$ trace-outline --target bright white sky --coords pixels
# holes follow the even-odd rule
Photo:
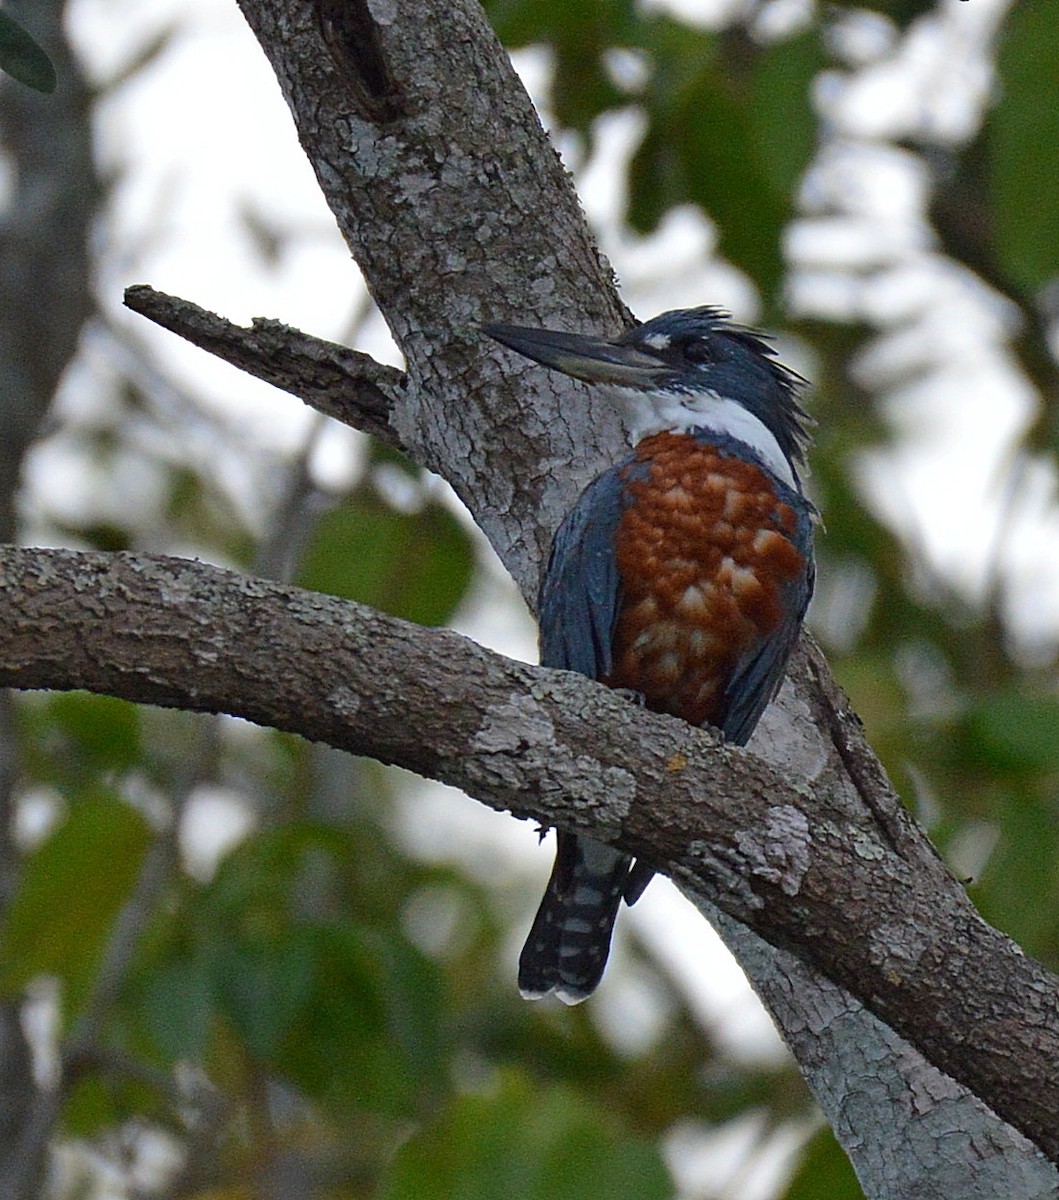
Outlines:
[[[1059,635],[1059,572],[1041,567],[1059,560],[1059,519],[1052,466],[1030,462],[1009,496],[1004,485],[1013,445],[1038,403],[1007,351],[1018,314],[1002,299],[937,254],[924,211],[928,182],[918,161],[886,140],[914,132],[958,143],[973,130],[993,83],[984,47],[1010,0],[942,0],[939,19],[923,22],[901,41],[881,17],[852,18],[836,42],[836,68],[819,81],[816,98],[831,133],[803,187],[803,218],[790,233],[791,311],[867,320],[879,332],[857,365],[861,383],[880,396],[896,435],[894,446],[859,463],[864,500],[907,535],[923,557],[972,597],[993,569],[1009,581],[1011,618],[1026,649]],[[239,321],[268,315],[326,338],[346,341],[364,298],[358,275],[320,196],[275,82],[232,0],[73,0],[71,28],[97,82],[109,78],[164,28],[175,31],[165,52],[102,105],[97,129],[102,166],[120,172],[113,209],[99,235],[101,301],[114,320],[155,346],[175,379],[201,400],[209,420],[173,399],[174,420],[201,425],[201,454],[221,455],[217,470],[236,488],[302,444],[312,419],[306,408],[120,309],[126,285],[145,281]],[[587,159],[571,139],[560,144],[633,309],[646,318],[666,308],[709,302],[728,306],[744,321],[757,316],[754,289],[741,274],[713,257],[714,230],[699,212],[673,212],[656,235],[642,240],[622,229],[621,166],[635,147],[641,125],[631,109],[600,122],[598,146]],[[657,881],[626,920],[671,965],[704,1017],[736,1055],[775,1055],[779,1044],[743,977],[668,883]],[[83,465],[70,432],[99,413],[106,387],[108,340],[96,334],[63,393],[68,425],[33,457],[26,508],[31,532],[44,510],[126,513],[150,495],[151,484],[136,456],[104,479]],[[537,850],[531,829],[439,788],[424,786],[403,811],[402,826],[424,854],[447,854],[504,879],[546,874],[550,849]],[[712,1178],[712,1196],[762,1200],[773,1193],[784,1157],[751,1167],[754,1129],[743,1124],[706,1143],[689,1132],[674,1160],[690,1193]],[[534,629],[495,564],[458,623],[463,631],[516,657],[535,658]],[[618,1042],[650,1039],[661,1016],[652,982],[625,969],[620,935],[612,970],[593,1005],[601,1025]],[[203,797],[188,849],[200,858],[232,834],[242,805],[236,796]],[[650,0],[706,26],[746,6],[739,0]],[[348,473],[357,453],[350,434],[337,430],[324,441],[319,468],[335,480]],[[277,261],[265,264],[245,230],[247,212],[284,237]],[[516,62],[535,98],[547,95],[550,61],[544,52],[524,52]],[[381,359],[400,362],[378,318],[364,326],[356,344]],[[241,430],[242,464],[210,445],[212,417]],[[813,0],[775,0],[765,29],[803,20]],[[784,355],[811,377],[813,363],[804,348],[784,345]]]

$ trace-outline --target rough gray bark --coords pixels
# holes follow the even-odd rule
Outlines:
[[[512,663],[450,632],[425,630],[355,605],[184,560],[9,548],[0,553],[0,686],[84,687],[141,702],[238,715],[452,783],[501,811],[591,832],[657,864],[705,908],[720,907],[727,932],[758,935],[749,962],[797,1049],[834,1093],[836,1123],[885,1181],[869,1195],[934,1195],[967,1170],[965,1153],[973,1147],[975,1176],[1024,1181],[1010,1195],[1053,1195],[1056,1174],[1026,1141],[1059,1158],[1059,981],[984,922],[913,822],[895,805],[882,776],[856,768],[857,782],[824,757],[810,775],[795,781],[761,757],[721,744],[712,733],[642,710],[581,676]],[[798,678],[762,733],[761,749],[785,762],[818,726],[848,725],[844,741],[851,760],[865,753],[855,721],[820,675],[824,664],[807,645]],[[932,1175],[893,1185],[901,1147],[867,1135],[879,1106],[890,1115],[898,1105],[931,1137],[918,1148]],[[958,1157],[938,1136],[938,1122],[957,1137]],[[1024,1138],[1001,1125],[985,1106],[1001,1111]],[[909,1102],[909,1076],[917,1080],[916,1104]],[[867,1027],[871,1070],[863,1062]],[[872,1108],[858,1120],[866,1096]]]

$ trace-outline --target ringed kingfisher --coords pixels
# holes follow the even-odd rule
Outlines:
[[[540,660],[543,666],[572,670],[636,695],[647,708],[717,729],[733,744],[745,744],[780,685],[814,587],[812,532],[815,514],[799,479],[807,443],[807,415],[798,402],[806,381],[780,363],[761,335],[732,323],[728,313],[713,307],[665,312],[613,339],[497,324],[482,327],[489,336],[530,359],[601,389],[623,406],[633,449],[589,484],[556,532],[539,593]],[[587,998],[603,976],[619,902],[635,903],[652,876],[652,867],[600,842],[560,830],[554,870],[520,958],[519,989],[527,999],[554,993],[569,1005]]]

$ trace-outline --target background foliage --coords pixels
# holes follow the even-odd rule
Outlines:
[[[207,1198],[263,1196],[639,1197],[694,1196],[858,1197],[857,1184],[829,1134],[817,1129],[809,1098],[788,1063],[768,1056],[740,1062],[649,948],[632,944],[628,957],[649,963],[656,1014],[653,1034],[637,1046],[612,1037],[591,1004],[569,1012],[523,1004],[514,993],[511,949],[529,918],[530,889],[417,855],[399,818],[402,778],[275,733],[79,695],[7,696],[0,712],[0,987],[4,1038],[17,1047],[23,1006],[37,1015],[38,1071],[66,1067],[60,1105],[49,1117],[56,1193]],[[1032,484],[1042,529],[1053,522],[1059,406],[1054,348],[1059,216],[1059,17],[1052,1],[877,0],[816,7],[747,0],[707,23],[627,0],[493,0],[488,11],[508,47],[547,46],[552,70],[547,112],[574,163],[590,164],[615,113],[637,116],[614,260],[692,205],[712,220],[718,255],[737,270],[761,322],[797,335],[788,348],[815,380],[814,492],[825,522],[815,627],[891,773],[990,921],[1059,970],[1059,698],[1055,686],[1056,613],[1009,566],[1003,546]],[[432,625],[451,621],[490,578],[479,544],[437,486],[382,449],[357,443],[337,486],[318,465],[329,432],[315,424],[293,451],[262,447],[201,402],[166,361],[115,319],[114,266],[96,257],[92,229],[112,220],[115,179],[57,149],[74,139],[86,155],[97,116],[129,80],[164,63],[177,31],[163,32],[103,85],[86,85],[65,33],[63,0],[10,6],[0,31],[23,28],[30,72],[0,84],[0,133],[13,173],[1,219],[11,236],[1,254],[0,377],[5,380],[3,537],[190,553],[287,578]],[[918,120],[865,138],[919,173],[924,256],[998,314],[994,347],[1029,406],[989,492],[994,527],[982,530],[973,585],[947,567],[866,485],[865,462],[904,443],[893,400],[914,388],[929,412],[945,343],[887,373],[872,368],[893,325],[864,305],[821,302],[796,236],[809,216],[844,215],[812,186],[813,173],[851,134],[828,107],[828,86],[901,61],[978,3],[994,14],[996,35],[983,36],[985,84],[968,74],[960,124]],[[15,1170],[20,1111],[35,1104],[26,1047],[0,1067],[0,1168]],[[101,481],[71,513],[41,482],[42,463]],[[283,258],[285,232],[247,211],[246,236],[266,268]],[[682,1146],[741,1140],[725,1168],[698,1179]],[[835,243],[832,273],[861,284],[882,270]],[[228,822],[202,852],[189,831],[219,808]],[[132,471],[143,502],[117,507],[106,494]],[[86,369],[94,372],[94,404],[70,402]],[[760,1167],[803,1142],[785,1177]],[[61,198],[46,214],[32,209],[42,180]],[[46,91],[40,46],[59,72],[54,96]],[[48,355],[27,313],[43,312]]]

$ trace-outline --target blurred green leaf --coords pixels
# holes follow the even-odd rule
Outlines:
[[[109,553],[116,553],[132,549],[134,544],[132,532],[129,528],[107,521],[83,523],[70,523],[59,520],[55,522],[56,530],[72,540],[85,542],[90,548]]]
[[[552,102],[559,124],[585,132],[600,113],[636,102],[647,116],[646,132],[631,164],[629,221],[638,231],[652,232],[669,209],[688,202],[700,205],[717,223],[722,251],[753,277],[768,297],[776,293],[782,274],[781,235],[790,211],[790,195],[815,146],[816,119],[809,100],[811,80],[825,62],[817,29],[764,49],[744,33],[727,39],[664,15],[642,12],[622,0],[584,5],[523,2],[493,4],[490,10],[501,38],[509,45],[546,41],[557,55]],[[617,47],[644,55],[647,81],[632,97],[610,78],[607,55]]]
[[[1059,959],[1059,925],[1055,916],[1059,909],[1059,825],[1053,796],[1043,800],[1025,792],[1005,789],[1003,794],[994,795],[990,809],[999,830],[999,840],[987,864],[981,881],[971,888],[971,894],[986,920],[1014,938],[1027,952],[1051,965]]]
[[[65,1134],[78,1139],[113,1131],[119,1124],[131,1118],[143,1124],[155,1118],[166,1120],[165,1107],[157,1091],[138,1079],[113,1073],[105,1077],[86,1073],[73,1080],[63,1109],[63,1129]]]
[[[658,13],[644,13],[625,0],[597,0],[593,3],[500,0],[488,7],[496,29],[507,46],[546,42],[556,57],[551,103],[560,126],[585,132],[600,113],[636,102],[648,117],[644,137],[632,160],[629,183],[629,223],[638,230],[650,233],[673,206],[698,203],[717,223],[722,252],[751,275],[768,297],[776,294],[782,275],[781,236],[790,212],[790,195],[815,146],[816,120],[809,101],[810,83],[824,61],[817,29],[764,49],[744,34],[729,40]],[[634,96],[618,87],[609,74],[608,54],[617,48],[643,54],[648,78]]]
[[[213,997],[252,1059],[272,1067],[313,1097],[389,1116],[408,1118],[440,1089],[447,1075],[446,1027],[439,969],[406,941],[398,926],[391,880],[389,914],[395,922],[391,928],[359,920],[354,897],[343,894],[344,877],[334,877],[339,890],[333,891],[323,854],[336,867],[357,849],[332,831],[296,824],[252,837],[226,860],[198,904],[195,935],[207,959]]]
[[[130,702],[111,697],[79,692],[72,692],[49,697],[47,713],[54,730],[64,737],[63,753],[83,772],[126,772],[141,762],[144,749],[140,734],[141,715],[138,706]]]
[[[1054,184],[1059,175],[1059,25],[1053,0],[1022,0],[1008,15],[999,50],[1000,98],[988,118],[987,133],[990,158],[997,258],[1008,278],[1027,291],[1035,291],[1059,274],[1059,191]]]
[[[148,1036],[169,1065],[181,1059],[196,1061],[203,1058],[210,1031],[213,1012],[213,990],[206,962],[202,954],[152,963],[149,970],[145,972],[136,989],[136,1008],[140,1021]]]
[[[453,513],[439,502],[428,502],[419,512],[405,513],[391,507],[369,486],[359,490],[319,521],[303,559],[297,580],[300,586],[354,600],[422,625],[438,625],[447,620],[468,587],[474,569],[474,556],[469,536]]]
[[[212,965],[220,1001],[238,1029],[251,1056],[260,1061],[273,1060],[282,1041],[305,1014],[306,1003],[313,991],[313,976],[317,967],[318,949],[311,931],[293,924],[263,945],[242,945],[237,935],[215,956]]]
[[[399,938],[379,930],[329,927],[314,932],[318,950],[311,987],[300,1020],[292,1025],[276,1059],[278,1068],[312,1095],[327,1099],[343,1111],[355,1108],[402,1119],[417,1114],[438,1094],[446,1078],[448,1060],[442,1031],[447,1025],[437,968]]]
[[[790,194],[814,147],[815,123],[809,101],[809,85],[822,60],[816,32],[763,50],[742,40],[734,50],[713,34],[695,30],[668,17],[644,20],[638,31],[652,67],[652,79],[642,99],[649,125],[631,164],[629,221],[638,230],[651,231],[672,206],[698,203],[717,224],[721,251],[749,274],[768,296],[776,293],[782,274],[781,236],[790,212]]]
[[[621,1200],[659,1200],[672,1194],[672,1183],[656,1149],[644,1142],[627,1136],[611,1114],[560,1088],[537,1089],[521,1076],[508,1071],[490,1094],[456,1097],[438,1120],[411,1138],[400,1150],[381,1189],[382,1200],[464,1200],[469,1197],[479,1200]]]
[[[63,1110],[64,1128],[68,1133],[82,1137],[90,1136],[109,1125],[114,1125],[121,1117],[116,1110],[110,1090],[104,1081],[97,1076],[87,1076],[77,1081],[70,1091]]]
[[[101,787],[111,786],[115,778],[145,765],[146,751],[142,734],[143,710],[129,702],[83,692],[68,692],[32,696],[18,708],[25,767],[35,780],[51,784],[72,800],[91,794]]]
[[[975,705],[967,714],[964,723],[962,752],[966,760],[996,773],[1019,776],[1029,776],[1059,771],[1059,697],[1051,695],[1028,695],[1019,688],[989,697]]]
[[[57,78],[54,67],[45,52],[29,34],[8,15],[0,10],[0,68],[25,85],[42,93],[52,93],[57,85]]]
[[[329,863],[350,852],[347,842],[336,830],[292,819],[282,826],[258,832],[244,841],[222,861],[213,879],[202,891],[198,903],[199,914],[195,923],[215,926],[222,939],[236,935],[247,944],[267,944],[270,939],[281,935],[295,913],[312,913],[305,879],[306,865],[320,855]],[[330,897],[326,892],[321,906],[328,904]]]
[[[611,81],[606,68],[606,56],[610,48],[630,44],[638,17],[631,0],[548,0],[495,0],[487,6],[493,25],[504,44],[512,48],[543,42],[550,45],[556,57],[550,104],[557,121],[563,128],[586,132],[594,119],[607,110],[628,102],[628,97]]]
[[[536,42],[548,42],[554,45],[560,55],[582,49],[598,58],[609,48],[628,41],[633,26],[639,18],[633,0],[488,0],[486,7],[494,28],[507,47],[516,48]]]
[[[783,1200],[863,1200],[864,1194],[846,1155],[838,1144],[830,1129],[823,1129],[810,1140],[803,1153],[798,1169],[783,1196]]]
[[[9,909],[0,941],[0,988],[7,994],[15,993],[37,974],[51,974],[65,981],[66,1015],[76,1010],[92,980],[115,919],[135,883],[152,834],[142,816],[125,803],[104,795],[78,803],[25,865],[20,886]]]
[[[778,196],[792,195],[816,148],[817,122],[810,98],[813,80],[826,64],[819,31],[814,29],[773,44],[762,52],[753,69],[746,102],[749,119],[749,133],[754,154]]]

